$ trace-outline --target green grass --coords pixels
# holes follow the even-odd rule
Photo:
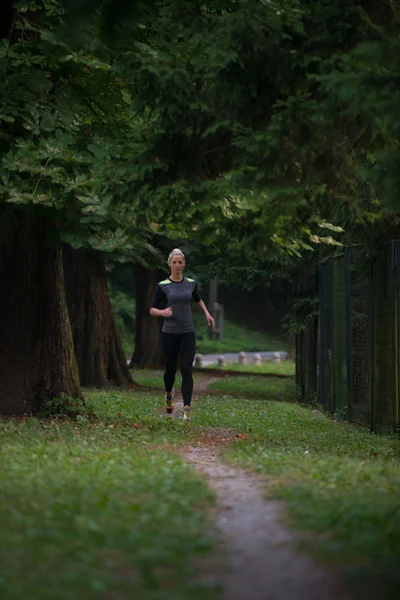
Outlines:
[[[143,369],[133,369],[131,372],[134,381],[140,385],[147,387],[159,388],[160,390],[164,389],[164,384],[163,377],[164,371],[159,370]],[[174,386],[178,391],[181,387],[181,376],[178,370]],[[195,381],[199,381],[203,379],[207,378],[207,374],[197,373],[194,376]]]
[[[252,351],[284,351],[288,349],[288,342],[285,335],[280,336],[271,334],[265,331],[256,331],[235,323],[226,319],[224,320],[223,341],[213,340],[209,339],[209,330],[204,315],[194,306],[193,313],[197,336],[197,352],[204,354],[209,354],[229,352]]]
[[[209,391],[227,395],[239,396],[261,400],[281,400],[294,398],[296,393],[294,382],[292,378],[288,379],[276,378],[261,378],[248,375],[247,376],[237,375],[239,376],[225,377],[209,385]]]
[[[315,534],[309,548],[317,557],[342,566],[356,586],[362,584],[364,592],[369,588],[372,598],[396,599],[400,592],[400,575],[398,569],[400,557],[400,444],[398,439],[371,436],[363,429],[337,422],[294,403],[249,401],[241,399],[219,400],[209,398],[199,401],[196,412],[196,421],[206,426],[233,427],[248,434],[249,438],[233,445],[224,456],[232,462],[262,474],[269,480],[269,494],[285,500],[289,510],[292,526],[301,530],[312,530]]]
[[[240,376],[225,377],[214,383],[210,384],[209,391],[229,395],[242,395],[248,398],[252,398],[264,400],[289,399],[294,397],[296,393],[293,379],[267,378],[258,378],[250,375],[244,376]],[[139,369],[131,371],[134,381],[140,385],[147,387],[159,388],[161,392],[164,388],[163,371]],[[207,379],[206,373],[195,373],[194,378],[196,382]],[[178,375],[174,386],[179,390],[181,385],[181,377]]]
[[[248,435],[225,450],[224,459],[264,476],[268,482],[268,495],[286,500],[291,527],[314,532],[309,550],[319,558],[343,567],[353,582],[371,591],[371,598],[398,599],[400,591],[399,561],[400,557],[400,445],[397,439],[371,436],[363,429],[334,421],[297,404],[286,402],[293,381],[267,379],[263,382],[262,400],[226,397],[205,397],[195,402],[191,426],[185,427],[180,421],[159,416],[163,403],[159,394],[111,391],[87,393],[87,404],[98,417],[93,421],[80,417],[77,422],[24,421],[0,423],[0,522],[0,595],[8,600],[87,600],[102,598],[154,600],[217,599],[217,593],[196,577],[197,567],[214,546],[214,532],[209,523],[213,498],[203,482],[169,449],[194,441],[204,427],[228,427]],[[253,394],[257,377],[228,377],[243,394]]]
[[[0,596],[12,600],[88,600],[100,598],[158,600],[214,597],[214,592],[196,578],[196,567],[211,547],[208,509],[213,498],[207,488],[177,456],[163,448],[163,444],[183,443],[190,431],[177,422],[154,415],[161,403],[149,395],[101,393],[90,393],[89,403],[103,420],[92,424],[82,418],[76,423],[39,423],[35,418],[21,423],[8,422],[0,424],[0,513],[1,525],[0,548]],[[140,429],[134,427],[140,420]]]
[[[135,382],[143,386],[164,389],[164,385],[163,376],[164,372],[160,370],[142,369],[132,369],[131,372],[132,377]],[[179,389],[181,384],[181,377],[179,373],[177,373],[175,384],[175,388]]]
[[[233,363],[228,363],[223,367],[219,367],[216,365],[208,365],[204,367],[205,370],[210,369],[217,369],[222,371],[230,371],[232,370],[255,374],[259,373],[274,374],[278,374],[291,376],[295,376],[295,362],[292,360],[285,360],[280,363],[276,363],[272,361],[265,361],[259,366],[252,364],[242,365],[237,362]]]

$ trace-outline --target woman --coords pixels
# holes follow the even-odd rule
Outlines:
[[[166,370],[164,375],[166,408],[167,413],[172,413],[174,408],[173,401],[175,394],[174,385],[178,358],[179,356],[182,377],[183,415],[184,422],[190,420],[190,410],[193,387],[192,367],[195,354],[196,338],[191,309],[191,300],[193,299],[204,313],[209,326],[215,327],[215,321],[208,311],[200,295],[197,283],[194,279],[187,278],[182,274],[185,266],[185,257],[181,250],[175,249],[169,254],[168,263],[171,274],[167,279],[158,283],[154,293],[150,315],[164,318],[163,333],[163,342]]]

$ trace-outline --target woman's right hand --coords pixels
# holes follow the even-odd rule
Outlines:
[[[168,318],[172,316],[172,309],[173,308],[169,307],[167,308],[166,308],[161,311],[161,315],[165,318]]]

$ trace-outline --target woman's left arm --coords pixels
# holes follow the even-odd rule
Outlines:
[[[206,317],[209,326],[211,326],[214,330],[215,328],[215,321],[211,314],[209,313],[203,300],[201,300],[196,303],[199,308],[199,309],[203,311]]]

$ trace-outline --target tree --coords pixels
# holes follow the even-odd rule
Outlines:
[[[132,386],[133,383],[122,348],[120,337],[115,324],[107,289],[107,280],[103,257],[98,253],[88,250],[75,250],[65,244],[63,249],[64,265],[64,270],[66,277],[66,294],[75,352],[79,370],[81,385],[99,388],[107,387],[111,384],[124,387]]]
[[[61,246],[63,239],[79,245],[110,251],[125,239],[121,224],[123,208],[113,205],[109,196],[91,204],[84,193],[92,188],[97,165],[108,159],[96,145],[96,130],[106,121],[109,129],[113,129],[113,124],[98,100],[109,100],[115,109],[115,95],[122,95],[119,86],[110,84],[109,65],[94,57],[86,48],[74,53],[63,40],[59,31],[63,15],[55,0],[45,2],[20,4],[16,10],[10,39],[2,41],[0,49],[0,95],[2,127],[0,133],[0,197],[2,237],[0,243],[0,258],[2,281],[9,297],[3,297],[0,330],[0,345],[2,349],[1,385],[2,391],[0,411],[9,413],[36,412],[56,395],[64,394],[76,397],[81,396],[65,296]]]
[[[295,251],[314,240],[320,226],[332,223],[336,201],[351,206],[357,198],[353,169],[364,161],[375,162],[385,128],[375,123],[364,144],[357,113],[345,100],[334,80],[337,64],[350,64],[353,51],[361,44],[395,44],[390,18],[374,22],[371,2],[333,0],[260,3],[254,0],[196,3],[183,1],[153,3],[112,1],[99,5],[90,0],[78,3],[87,16],[78,29],[80,48],[60,31],[66,17],[56,0],[43,0],[37,5],[27,2],[18,6],[14,21],[12,44],[5,42],[0,52],[0,76],[3,83],[0,93],[2,128],[0,134],[0,202],[23,207],[33,217],[32,226],[36,232],[36,218],[61,241],[106,252],[122,252],[138,260],[148,251],[157,257],[157,236],[179,239],[183,231],[193,228],[193,239],[205,222],[220,223],[230,199],[247,202],[247,215],[258,234],[257,253],[267,252],[273,246]],[[4,320],[16,322],[17,316],[9,305]],[[397,129],[389,143],[396,150]],[[391,2],[380,0],[385,14]],[[47,10],[33,15],[36,5]],[[371,104],[365,107],[365,119],[371,112]],[[381,115],[385,103],[379,102]]]
[[[50,208],[40,211],[22,210],[15,206],[18,194],[13,184],[13,171],[10,165],[9,157],[30,129],[39,127],[40,118],[39,114],[38,89],[42,84],[48,90],[46,75],[26,81],[27,64],[32,56],[29,52],[21,62],[21,39],[17,33],[18,21],[14,21],[12,47],[6,42],[2,43],[0,76],[3,81],[1,88],[1,102],[3,106],[1,118],[0,150],[2,155],[0,174],[0,279],[2,283],[0,329],[1,366],[0,371],[1,390],[0,411],[4,414],[18,414],[36,412],[45,406],[49,399],[64,394],[74,397],[80,397],[79,378],[73,348],[65,297],[61,249],[58,230]],[[28,188],[34,198],[38,187],[27,175],[26,170],[21,169]],[[11,26],[12,15],[10,6],[8,2],[1,10],[6,10],[4,25]],[[36,171],[36,181],[40,181],[41,175]],[[7,87],[3,84],[7,77]],[[3,29],[3,35],[9,32]]]
[[[347,84],[340,74],[348,61],[362,49],[369,52],[386,51],[395,72],[397,33],[395,16],[399,4],[390,0],[362,1],[325,0],[321,2],[306,0],[287,2],[277,0],[263,4],[254,0],[196,3],[186,1],[149,3],[149,12],[142,11],[142,2],[125,3],[115,0],[107,4],[103,17],[112,15],[108,32],[111,38],[116,29],[123,41],[119,58],[121,70],[135,68],[134,89],[135,105],[145,114],[151,111],[151,125],[146,132],[146,155],[158,160],[158,178],[150,174],[159,196],[166,194],[165,183],[180,180],[197,185],[191,206],[196,207],[196,196],[205,203],[211,195],[215,198],[235,189],[238,195],[250,195],[259,203],[268,232],[274,223],[279,237],[295,235],[304,228],[330,218],[334,204],[340,197],[351,205],[356,197],[352,174],[359,160],[363,130],[355,115],[341,110],[346,104],[331,92],[337,81]],[[127,41],[129,34],[139,29],[143,31],[139,44]],[[364,105],[370,117],[375,117],[372,108],[374,99],[366,95]],[[93,3],[88,0],[80,5],[79,10],[86,15],[93,10]],[[355,105],[365,89],[359,86],[358,96],[351,92]],[[379,88],[370,79],[372,94]],[[211,180],[217,180],[219,185],[208,185]],[[372,118],[375,129],[379,120]]]
[[[1,384],[0,409],[2,414],[20,414],[36,412],[44,407],[49,399],[64,394],[73,398],[80,398],[79,376],[74,353],[65,297],[61,248],[57,241],[57,234],[44,216],[0,204],[0,280],[2,285],[0,297],[0,378]]]
[[[400,46],[398,35],[392,36],[385,32],[373,43],[362,43],[349,54],[339,54],[337,58],[337,71],[321,77],[322,84],[335,103],[339,105],[341,110],[347,117],[357,123],[358,139],[358,151],[365,157],[359,168],[362,176],[374,186],[377,196],[385,208],[385,212],[398,211],[399,207],[400,179],[399,171],[400,157],[400,120],[398,111],[400,76]],[[392,12],[392,23],[398,30],[400,13]]]
[[[135,345],[130,363],[130,367],[134,367],[161,368],[164,364],[161,329],[162,331],[162,319],[157,319],[150,316],[149,311],[153,293],[158,282],[165,277],[165,273],[161,270],[152,270],[139,265],[134,265],[134,277],[136,296],[136,320]]]

